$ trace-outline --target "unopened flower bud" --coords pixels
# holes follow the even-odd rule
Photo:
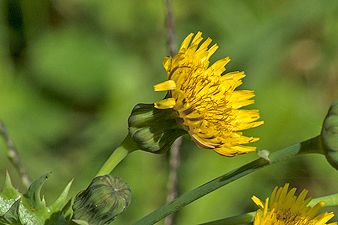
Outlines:
[[[187,133],[183,126],[178,122],[179,118],[177,112],[172,109],[168,109],[164,110],[156,109],[153,104],[138,104],[133,109],[128,121],[129,127],[129,133],[131,137],[137,144],[140,149],[143,150],[155,153],[162,153],[167,151],[175,140],[179,137]]]
[[[93,179],[93,180],[86,190],[82,191],[78,193],[72,206],[74,214],[73,217],[76,220],[82,220],[87,222],[92,225],[101,225],[108,224],[115,219],[115,217],[123,212],[127,208],[130,203],[131,199],[131,191],[128,184],[123,180],[113,175],[107,174],[109,175],[100,176]]]
[[[332,104],[324,121],[322,129],[321,136],[324,152],[326,158],[331,165],[338,170],[338,101],[337,101]]]

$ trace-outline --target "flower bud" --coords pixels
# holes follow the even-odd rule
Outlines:
[[[179,137],[188,133],[184,128],[178,121],[179,120],[178,113],[172,109],[166,109],[164,110],[156,109],[153,104],[138,104],[133,109],[128,121],[129,127],[129,133],[131,137],[137,144],[140,149],[143,150],[154,153],[162,153],[167,151],[175,140]]]
[[[328,161],[332,166],[338,170],[338,101],[337,101],[332,104],[324,121],[321,134],[321,138],[323,146],[325,156]]]
[[[113,175],[107,174],[109,175],[99,176],[93,179],[93,180],[86,190],[79,192],[75,198],[73,206],[72,206],[74,214],[73,217],[76,220],[82,220],[87,222],[92,225],[101,225],[108,224],[115,219],[115,217],[123,212],[127,208],[130,203],[131,199],[131,191],[128,184],[123,180]]]

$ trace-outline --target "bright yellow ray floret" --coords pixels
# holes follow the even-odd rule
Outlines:
[[[248,152],[255,151],[255,147],[241,145],[259,140],[259,138],[247,137],[242,135],[240,131],[261,125],[264,121],[254,122],[260,118],[258,110],[240,110],[240,108],[255,103],[251,99],[254,95],[253,91],[235,91],[235,89],[242,84],[241,78],[245,77],[244,72],[234,72],[223,74],[226,64],[231,60],[227,58],[222,59],[209,66],[209,59],[218,47],[216,44],[207,49],[212,40],[209,38],[202,43],[202,33],[198,32],[192,40],[193,34],[188,35],[183,42],[178,53],[173,58],[169,57],[163,58],[163,65],[167,72],[167,81],[154,86],[155,91],[169,91],[166,98],[154,104],[157,109],[173,109],[178,112],[182,124],[198,146],[203,148],[212,149],[216,152],[225,156],[234,156],[238,154],[243,154]]]
[[[288,193],[288,188],[289,184],[285,184],[285,186],[281,188],[276,187],[271,194],[271,199],[267,198],[264,203],[259,199],[253,195],[252,199],[260,208],[257,212],[254,219],[254,225],[325,225],[334,215],[333,213],[329,213],[325,212],[317,216],[316,215],[321,208],[323,207],[324,203],[322,200],[313,207],[307,206],[312,199],[312,198],[305,199],[308,191],[304,189],[298,197],[294,196],[296,188],[291,189]],[[337,223],[331,223],[327,225],[337,225]]]

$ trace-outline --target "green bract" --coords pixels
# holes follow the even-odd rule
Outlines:
[[[321,134],[322,143],[323,143],[324,152],[325,156],[330,164],[335,168],[338,170],[338,101],[337,101],[332,104],[324,121]]]
[[[93,180],[86,190],[82,191],[78,193],[74,201],[73,208],[74,213],[73,217],[75,222],[82,225],[86,224],[97,225],[101,225],[108,224],[115,219],[115,217],[123,212],[127,208],[130,203],[131,199],[131,191],[128,184],[122,179],[110,174],[102,176],[99,176],[93,179]]]
[[[138,104],[133,109],[128,121],[129,129],[129,133],[131,137],[137,144],[140,149],[146,151],[154,153],[163,153],[170,149],[173,142],[179,137],[188,133],[178,122],[179,118],[177,112],[172,109],[166,109],[164,110],[156,109],[153,104]]]

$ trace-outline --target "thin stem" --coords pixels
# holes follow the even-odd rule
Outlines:
[[[251,212],[235,216],[222,219],[214,221],[201,224],[199,225],[236,225],[241,224],[248,223],[252,222],[255,216],[256,212]]]
[[[177,175],[180,155],[179,154],[179,150],[182,140],[181,136],[180,138],[179,136],[173,144],[170,151],[170,161],[169,165],[170,167],[168,187],[169,193],[168,192],[167,202],[169,202],[177,198],[178,194],[177,185],[178,185],[177,180]],[[169,54],[172,58],[173,57],[176,51],[175,37],[174,28],[174,21],[172,5],[172,0],[166,0],[166,26],[167,42]],[[165,218],[165,225],[172,225],[175,217],[175,214],[174,213]]]
[[[169,191],[167,199],[167,202],[170,202],[177,198],[178,194],[177,185],[178,187],[178,170],[180,157],[179,156],[179,148],[183,139],[180,136],[173,144],[171,148],[170,155],[170,170],[168,186]],[[173,224],[174,218],[174,213],[170,214],[167,218],[166,216],[165,223],[166,225],[170,225]]]
[[[6,127],[2,121],[0,119],[0,132],[1,134],[4,138],[7,144],[8,148],[7,156],[10,161],[12,164],[16,169],[21,179],[22,184],[27,188],[27,190],[31,183],[31,181],[20,159],[19,153],[18,152],[16,148],[7,131]]]
[[[334,194],[322,197],[314,198],[309,204],[309,206],[313,207],[314,206],[319,202],[322,201],[326,202],[324,203],[326,204],[322,207],[325,207],[338,206],[338,193],[337,193],[335,194]]]
[[[124,140],[119,147],[116,148],[108,159],[101,168],[97,174],[96,177],[98,176],[102,176],[108,174],[110,174],[117,165],[130,153],[138,149],[138,148],[135,143],[128,134],[127,136]]]
[[[308,140],[277,151],[272,153],[268,155],[268,159],[260,158],[227,173],[199,187],[177,198],[151,213],[135,223],[133,225],[148,225],[153,224],[190,203],[215,190],[227,184],[253,172],[264,167],[299,155],[311,153],[320,153],[323,151],[319,146],[319,136]]]
[[[169,55],[173,57],[176,51],[175,37],[174,30],[174,20],[172,10],[172,1],[170,0],[166,0],[166,16],[167,14],[166,20],[167,38],[168,47],[169,53]]]

